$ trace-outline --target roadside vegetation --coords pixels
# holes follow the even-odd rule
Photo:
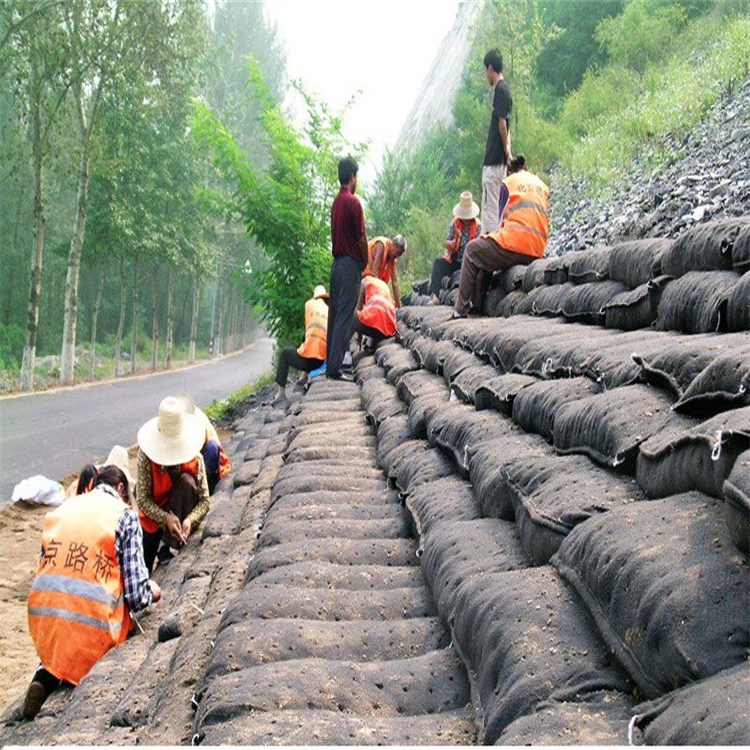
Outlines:
[[[244,414],[251,405],[257,401],[260,393],[274,384],[274,375],[270,373],[263,376],[253,383],[246,386],[231,394],[226,399],[212,401],[204,410],[206,414],[212,422],[221,427],[229,427],[233,419],[240,414]]]
[[[486,4],[472,36],[472,54],[453,108],[453,125],[434,129],[422,144],[408,153],[387,153],[368,201],[370,234],[404,232],[411,245],[403,264],[406,282],[427,276],[433,258],[438,256],[454,203],[463,189],[481,195],[481,168],[491,96],[482,65],[483,54],[492,47],[500,47],[515,103],[511,123],[513,152],[524,153],[530,167],[554,183],[569,180],[587,183],[591,196],[615,189],[630,177],[629,166],[636,157],[650,169],[659,169],[667,155],[662,146],[667,136],[681,137],[700,125],[702,119],[719,98],[730,96],[750,74],[750,3],[742,0],[579,0],[572,2],[502,0]]]

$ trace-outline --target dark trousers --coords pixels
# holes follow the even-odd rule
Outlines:
[[[327,376],[336,376],[340,374],[344,356],[349,344],[352,318],[355,312],[359,295],[360,284],[363,265],[349,255],[334,259],[330,275],[330,291],[327,336]]]
[[[220,450],[219,444],[214,440],[207,440],[201,450],[206,470],[206,474],[209,490],[209,494],[213,494],[215,487],[219,480]]]
[[[493,272],[507,269],[515,265],[528,265],[536,258],[532,256],[518,253],[504,249],[496,242],[488,237],[481,237],[473,240],[467,244],[462,262],[458,297],[456,302],[455,309],[459,314],[467,315],[471,302],[477,308],[481,308]]]
[[[439,293],[442,288],[442,281],[444,277],[451,275],[460,268],[460,261],[456,261],[452,263],[441,257],[434,260],[432,268],[430,292],[436,296],[439,296]]]
[[[302,372],[308,373],[318,368],[323,364],[323,360],[303,357],[293,347],[283,348],[280,354],[277,369],[275,382],[282,388],[286,387],[290,367]]]
[[[363,336],[367,336],[372,339],[374,344],[378,343],[386,337],[382,332],[375,328],[366,325],[361,322],[356,314],[354,315],[352,326],[352,335],[357,332]]]
[[[173,482],[172,493],[170,497],[169,510],[182,521],[190,514],[197,504],[198,500],[198,488],[195,476],[187,472],[182,472]],[[143,531],[143,542],[144,560],[150,574],[153,570],[153,566],[160,542],[164,540],[165,544],[176,546],[180,543],[164,530],[160,529],[152,533]]]

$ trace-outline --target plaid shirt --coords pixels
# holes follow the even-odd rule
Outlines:
[[[115,531],[115,548],[123,580],[123,593],[125,602],[131,611],[136,612],[145,608],[152,603],[152,589],[148,582],[149,576],[143,555],[143,537],[140,522],[136,511],[128,507],[120,518]],[[118,493],[112,488],[107,485],[101,484],[97,488],[121,499]]]

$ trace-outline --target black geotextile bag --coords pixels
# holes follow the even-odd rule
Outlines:
[[[602,392],[601,386],[585,376],[567,379],[538,381],[529,385],[518,393],[513,401],[512,418],[518,425],[528,432],[540,434],[547,442],[552,442],[554,420],[558,410],[562,405]]]
[[[745,272],[733,289],[728,301],[727,312],[727,327],[729,331],[746,331],[750,330],[750,272]]]
[[[608,328],[615,328],[628,331],[649,328],[656,320],[658,305],[664,288],[671,278],[662,276],[632,290],[616,295],[604,306],[604,325]]]
[[[430,289],[430,279],[425,279],[412,282],[412,291],[417,293],[421,295],[428,294]]]
[[[560,285],[568,282],[568,273],[570,265],[575,258],[575,253],[568,253],[564,255],[550,259],[544,270],[544,284],[549,285]]]
[[[730,474],[738,456],[750,447],[750,406],[721,413],[703,422],[693,418],[683,417],[672,421],[671,426],[655,434],[640,446],[636,469],[636,476],[640,485],[649,498],[665,497],[694,489],[721,498],[724,482]]]
[[[674,407],[676,411],[693,414],[714,413],[722,410],[750,404],[750,346],[744,347],[740,345],[732,351],[717,357],[694,378]]]
[[[377,465],[384,469],[390,463],[389,454],[402,443],[412,438],[411,429],[409,425],[408,416],[404,414],[399,414],[384,420],[378,425],[377,432]]]
[[[495,317],[497,314],[497,309],[502,299],[506,296],[506,292],[501,287],[496,287],[489,290],[482,303],[482,311],[484,316],[491,317]]]
[[[425,370],[414,370],[406,373],[400,377],[396,387],[399,398],[408,405],[417,397],[425,395],[433,395],[445,392],[445,382],[438,376]]]
[[[632,289],[636,288],[661,275],[661,258],[663,253],[671,247],[673,243],[672,239],[652,238],[617,243],[613,246],[609,264],[609,278],[624,283]]]
[[[433,596],[438,613],[449,629],[455,613],[456,592],[462,581],[475,574],[494,573],[527,568],[529,563],[521,547],[515,523],[494,519],[477,519],[436,523],[420,541],[423,554],[421,564],[424,575]]]
[[[491,285],[500,287],[507,294],[515,290],[521,289],[528,265],[515,265],[503,271],[495,272],[493,275]]]
[[[537,746],[572,745],[625,746],[628,741],[628,728],[634,703],[633,698],[626,694],[612,690],[589,693],[573,701],[542,701],[534,712],[517,719],[505,728],[495,745],[508,746]]]
[[[721,501],[696,492],[620,507],[578,526],[566,538],[552,562],[566,580],[573,585],[593,615],[605,641],[647,698],[655,697],[746,661],[750,636],[750,600],[747,595],[748,559],[736,550],[727,529]]]
[[[727,308],[729,299],[740,278],[734,271],[714,271],[708,272],[692,271],[669,283],[662,293],[657,312],[656,327],[661,330],[675,330],[691,334],[712,332],[727,329]]]
[[[450,396],[450,392],[447,386],[445,386],[445,393],[436,395],[424,396],[415,399],[410,405],[408,409],[408,419],[412,437],[422,439],[426,438],[427,425],[434,411],[440,408],[449,401]]]
[[[438,449],[428,447],[424,440],[411,440],[403,443],[389,454],[388,474],[393,480],[401,495],[405,496],[409,494],[422,484],[443,477],[455,474],[456,469],[450,458]]]
[[[406,406],[399,398],[396,388],[389,383],[378,379],[371,379],[363,383],[361,390],[362,407],[369,421],[376,425],[389,417],[406,412]]]
[[[415,489],[405,500],[405,504],[413,520],[416,538],[420,541],[438,525],[447,522],[452,523],[477,519],[479,515],[471,486],[466,482],[454,476],[447,476],[440,479],[426,482]]]
[[[361,384],[368,380],[372,379],[385,380],[385,370],[374,362],[374,359],[370,357],[371,361],[359,362],[356,369],[356,381]]]
[[[490,362],[502,372],[510,372],[516,363],[516,355],[522,348],[528,344],[564,334],[569,334],[577,329],[559,320],[549,320],[525,316],[503,321],[505,325],[490,333],[482,342],[482,347],[486,352]]]
[[[525,294],[527,295],[514,306],[513,315],[532,315],[533,313],[534,302],[540,290],[539,288],[535,288]]]
[[[469,473],[470,480],[474,488],[475,498],[483,516],[489,518],[498,518],[509,521],[515,520],[515,513],[507,481],[507,465],[517,459],[531,460],[543,456],[554,455],[549,446],[540,438],[517,429],[511,432],[501,441],[493,441],[481,444],[472,455]]]
[[[653,434],[669,426],[672,400],[665,394],[646,385],[633,385],[619,388],[563,405],[558,409],[553,427],[554,448],[560,454],[583,453],[604,466],[633,474],[639,445]]]
[[[451,385],[451,389],[464,403],[475,404],[475,395],[478,388],[497,376],[497,369],[490,365],[485,363],[481,363],[468,367],[458,374]]]
[[[659,332],[648,329],[620,333],[609,345],[598,347],[589,345],[580,348],[586,353],[584,357],[579,356],[573,360],[573,372],[582,374],[600,383],[605,390],[633,384],[640,380],[641,368],[633,359],[633,352],[639,351],[646,355],[658,351],[673,340],[676,334],[668,332]]]
[[[723,487],[723,495],[725,502],[725,513],[730,534],[736,547],[746,553],[750,553],[750,451],[747,451],[738,457],[730,474]]]
[[[550,265],[551,259],[541,258],[531,262],[526,268],[521,286],[522,290],[528,293],[533,289],[541,284],[545,283],[544,278],[545,269]]]
[[[662,273],[677,277],[693,271],[718,271],[732,269],[732,250],[735,240],[741,229],[747,225],[747,219],[730,218],[697,225],[683,233],[662,256]]]
[[[382,363],[386,370],[386,380],[394,386],[400,377],[406,373],[415,370],[419,369],[419,364],[410,350],[403,348],[400,344],[396,344],[400,351],[395,351],[383,358]]]
[[[577,287],[571,282],[560,283],[562,284],[538,287],[532,301],[532,312],[536,315],[555,317],[562,315],[563,308],[570,294]]]
[[[446,383],[450,385],[457,375],[467,368],[481,363],[481,360],[470,351],[453,344],[453,350],[447,353],[442,363],[442,374]]]
[[[609,278],[609,264],[612,248],[605,246],[599,246],[574,252],[568,270],[568,280],[580,284],[604,281]]]
[[[732,250],[732,265],[734,270],[739,273],[745,273],[750,270],[750,220],[746,225],[741,229],[736,238]]]
[[[746,337],[733,334],[698,334],[691,336],[677,336],[666,341],[661,349],[646,354],[635,347],[632,356],[634,361],[640,368],[640,379],[655,386],[668,390],[680,398],[696,377],[718,357],[728,352],[734,351],[744,343],[750,346]]]
[[[709,678],[669,693],[662,697],[635,707],[633,725],[641,733],[644,745],[665,746],[689,745],[696,746],[750,746],[750,722],[748,718],[748,696],[750,692],[750,665],[746,662],[733,668],[725,670]]]
[[[476,388],[474,399],[476,410],[493,409],[510,416],[515,398],[524,388],[539,381],[536,377],[522,374],[510,374],[496,375],[497,371],[493,369],[496,374]]]
[[[622,282],[605,280],[596,282],[579,284],[568,294],[562,308],[562,314],[568,320],[590,324],[603,324],[605,320],[605,306],[628,289]]]
[[[424,295],[413,292],[409,295],[407,305],[409,306],[418,307],[427,306],[430,301],[430,295]]]
[[[455,614],[452,631],[461,654],[476,675],[477,690],[484,714],[484,744],[493,744],[510,723],[521,716],[533,713],[542,701],[575,701],[589,693],[606,690],[630,692],[632,687],[626,675],[610,658],[583,603],[550,566],[542,566],[534,569],[472,575],[464,580],[456,593]]]
[[[499,303],[496,310],[496,316],[508,318],[516,314],[518,306],[526,299],[526,293],[519,289],[517,289],[507,294]]]
[[[422,347],[419,352],[415,352],[422,366],[431,373],[442,374],[445,358],[456,350],[460,351],[452,341],[446,340],[432,342],[432,347]]]
[[[613,474],[597,466],[584,456],[545,456],[533,459],[522,458],[508,463],[506,467],[507,482],[524,550],[534,565],[545,565],[558,550],[562,542],[574,527],[592,517],[618,507],[644,498],[634,479]]]
[[[510,420],[492,411],[477,411],[469,405],[459,402],[446,404],[441,408],[434,411],[427,422],[427,437],[430,444],[440,447],[452,456],[461,471],[467,475],[473,454],[482,443],[493,443],[501,454],[505,440],[517,433],[518,429]]]

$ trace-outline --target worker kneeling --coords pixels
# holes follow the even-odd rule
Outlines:
[[[502,223],[497,231],[477,238],[467,244],[462,264],[458,295],[453,318],[462,318],[468,314],[472,303],[475,309],[481,308],[492,272],[507,269],[514,265],[527,265],[536,259],[544,256],[547,244],[549,223],[549,188],[538,176],[526,170],[524,157],[519,155],[513,159],[509,168],[509,176],[502,182],[501,195]]]
[[[28,598],[28,615],[29,629],[41,663],[28,689],[23,708],[23,718],[33,719],[49,695],[63,682],[77,685],[103,655],[126,640],[132,625],[130,613],[141,610],[160,599],[161,592],[157,584],[150,580],[143,556],[142,532],[137,514],[129,506],[129,484],[123,470],[109,464],[97,470],[89,491],[69,499],[45,517],[39,567]]]
[[[372,347],[383,339],[393,336],[396,331],[396,311],[394,302],[387,284],[378,278],[371,276],[365,276],[361,283],[359,300],[353,323],[352,333],[357,333],[362,337],[369,337]]]
[[[313,297],[305,303],[305,337],[302,345],[296,349],[289,347],[282,349],[280,353],[276,376],[277,394],[274,403],[278,405],[284,403],[286,399],[286,386],[290,367],[305,373],[309,373],[321,367],[326,360],[327,348],[328,304],[329,296],[323,285],[317,285],[314,290]]]

